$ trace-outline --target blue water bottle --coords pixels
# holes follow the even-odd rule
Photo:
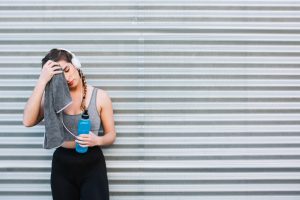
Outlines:
[[[90,121],[89,117],[88,112],[89,111],[85,110],[81,117],[81,118],[78,123],[78,135],[83,134],[89,134],[90,128],[91,128]],[[88,148],[89,147],[84,147],[80,146],[76,141],[76,152],[80,153],[84,153],[87,152]]]

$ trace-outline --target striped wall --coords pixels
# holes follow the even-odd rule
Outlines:
[[[52,1],[30,0],[0,1],[0,199],[51,200],[50,179],[51,161],[53,150],[42,149],[44,123],[28,129],[22,125],[23,108],[37,81],[40,71],[42,57],[53,47],[62,47],[72,50],[80,59],[89,84],[107,90],[113,102],[117,137],[115,144],[103,149],[107,163],[111,200],[245,200],[293,200],[300,199],[300,56],[300,1],[294,0],[246,0],[207,0],[167,0],[163,1],[153,0],[138,1],[134,0],[102,1],[56,0]]]

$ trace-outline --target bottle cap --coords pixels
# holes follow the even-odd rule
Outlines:
[[[84,119],[89,119],[89,117],[88,110],[84,110],[84,111],[81,117]]]

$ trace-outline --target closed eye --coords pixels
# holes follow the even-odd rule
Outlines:
[[[70,68],[69,67],[68,65],[67,67],[65,67],[64,71],[67,72],[68,72]]]

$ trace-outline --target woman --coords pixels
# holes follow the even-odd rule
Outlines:
[[[77,63],[72,60],[75,56],[72,52],[64,49],[51,49],[42,60],[42,70],[32,94],[29,98],[24,110],[23,123],[26,127],[31,127],[39,123],[44,117],[44,92],[46,85],[56,73],[64,73],[65,77],[67,81],[72,99],[72,104],[67,107],[63,112],[63,116],[65,127],[76,132],[75,126],[80,118],[83,111],[87,108],[89,113],[91,122],[91,130],[89,134],[82,134],[75,139],[66,130],[64,134],[69,138],[64,141],[61,146],[55,149],[52,159],[51,178],[51,187],[52,195],[54,200],[109,200],[109,191],[105,159],[102,152],[101,147],[113,144],[116,137],[113,114],[112,102],[107,92],[87,84],[83,74]],[[77,141],[82,147],[88,147],[88,151],[83,154],[77,153],[75,149]],[[99,133],[103,130],[103,135],[95,133],[97,128]]]

